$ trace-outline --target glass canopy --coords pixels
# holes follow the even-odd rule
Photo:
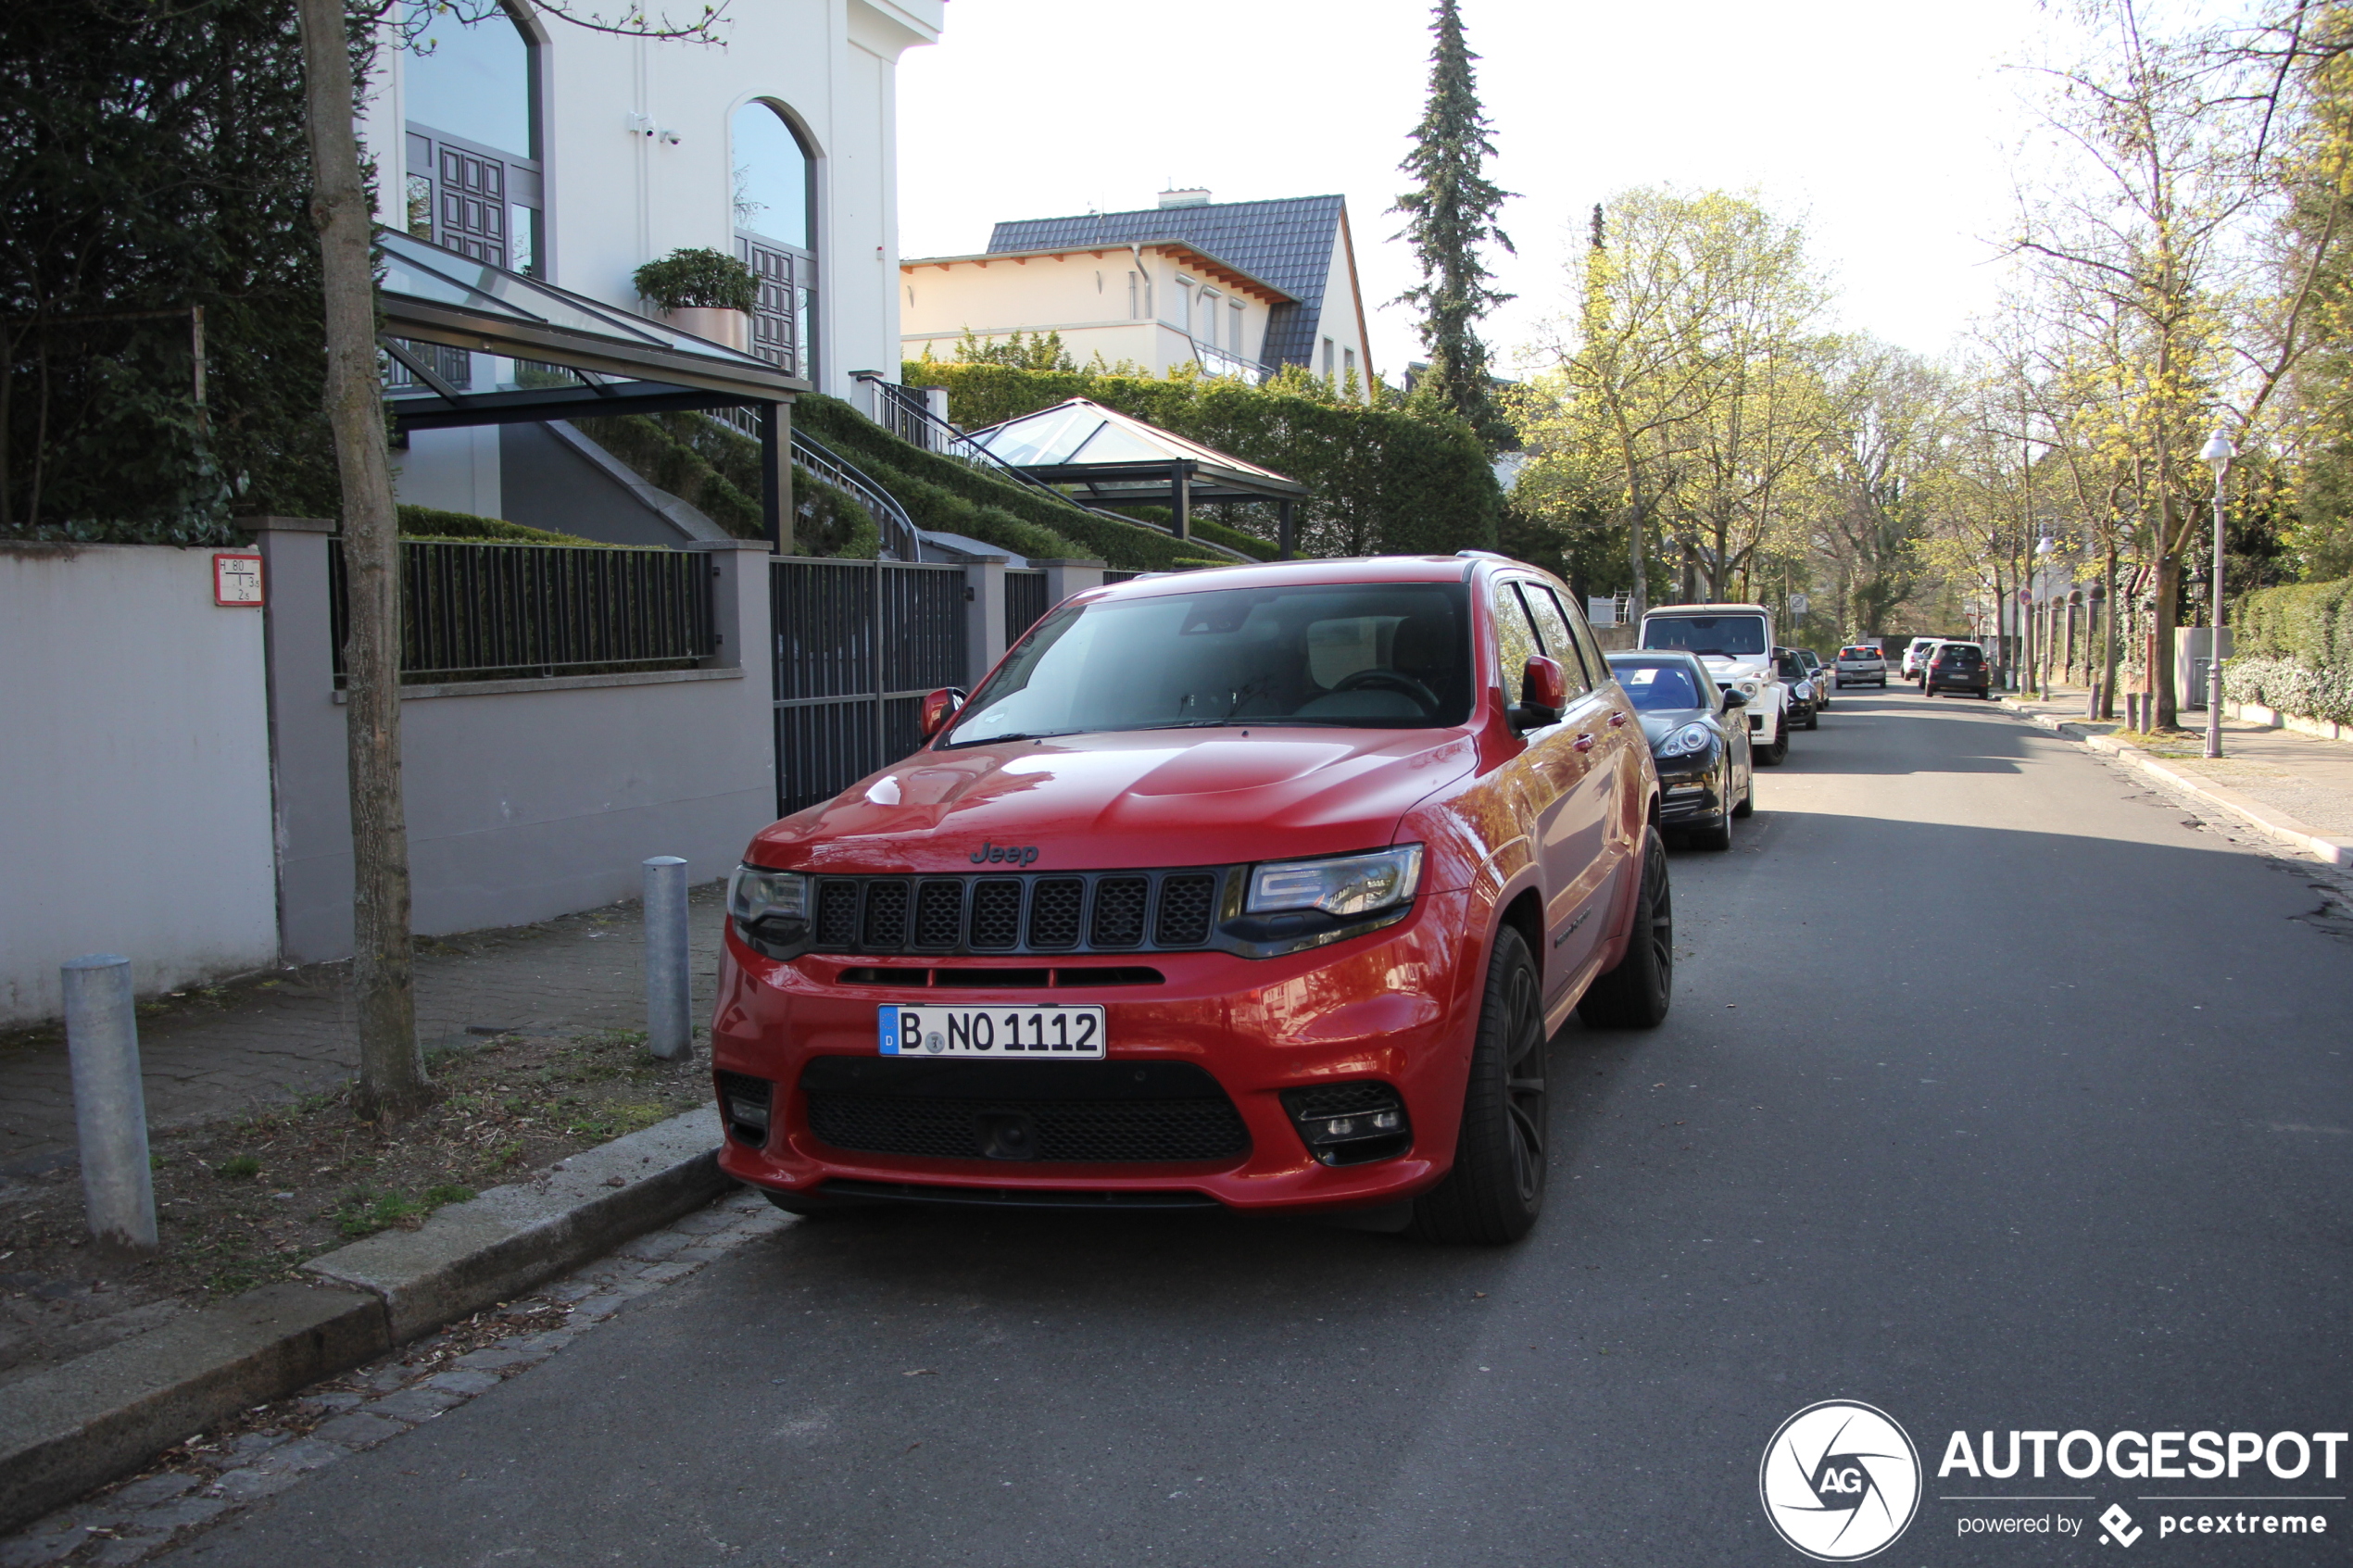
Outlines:
[[[1202,478],[1264,496],[1296,495],[1304,488],[1287,477],[1084,398],[1073,400],[974,433],[970,439],[1010,466],[1031,470],[1057,470],[1056,479],[1084,479],[1085,469],[1122,470],[1189,463]]]
[[[809,383],[782,374],[767,360],[390,229],[379,229],[388,399],[403,425],[411,428],[563,418],[574,413],[616,413],[786,402]]]

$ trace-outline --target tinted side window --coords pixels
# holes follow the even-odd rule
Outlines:
[[[1529,581],[1518,584],[1532,615],[1545,654],[1562,666],[1568,693],[1573,696],[1590,689],[1594,682],[1553,592],[1545,585]]]
[[[1499,579],[1493,585],[1492,609],[1505,703],[1516,706],[1523,700],[1524,669],[1527,660],[1542,652],[1515,584]]]

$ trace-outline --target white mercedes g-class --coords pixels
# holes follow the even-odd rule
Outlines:
[[[1776,766],[1786,759],[1789,744],[1786,716],[1788,687],[1776,671],[1771,612],[1759,604],[1686,604],[1659,607],[1645,613],[1639,645],[1644,649],[1683,649],[1700,656],[1720,689],[1739,689],[1745,699],[1755,762]]]

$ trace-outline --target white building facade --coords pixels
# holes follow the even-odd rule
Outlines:
[[[1058,333],[1070,356],[1084,367],[1099,355],[1106,365],[1132,364],[1155,376],[1190,361],[1214,373],[1245,373],[1255,379],[1274,312],[1294,297],[1182,242],[921,258],[900,263],[902,343],[907,358],[951,358],[967,333],[983,340],[1007,339],[1014,332]]]
[[[427,26],[422,47],[387,36],[362,107],[360,134],[376,165],[380,223],[619,307],[648,313],[631,279],[635,268],[682,248],[708,248],[746,259],[762,282],[750,346],[786,372],[835,395],[852,395],[854,370],[896,371],[900,335],[896,208],[896,67],[904,51],[939,38],[945,0],[759,0],[732,7],[717,25],[725,45],[614,36],[537,13],[526,0],[504,0],[503,9],[470,26],[444,18]],[[498,428],[421,433],[399,464],[402,500],[502,516]]]
[[[967,256],[910,258],[900,265],[906,357],[949,358],[967,332],[983,340],[1058,331],[1075,360],[1128,360],[1156,374],[1190,360],[1213,373],[1256,379],[1292,365],[1367,395],[1372,374],[1366,322],[1344,199],[1335,195],[1215,204],[1203,189],[1164,191],[1153,208],[997,223],[988,251]]]

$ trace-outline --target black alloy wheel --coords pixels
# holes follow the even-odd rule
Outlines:
[[[1688,834],[1688,842],[1694,848],[1721,852],[1730,849],[1732,837],[1731,822],[1732,811],[1731,792],[1733,774],[1731,762],[1728,755],[1715,791],[1718,805],[1714,822],[1707,825],[1694,828]]]
[[[1775,741],[1765,748],[1760,758],[1752,752],[1753,759],[1761,761],[1768,766],[1778,766],[1786,759],[1789,749],[1788,734],[1789,726],[1783,714],[1783,721],[1777,729]]]
[[[1441,1183],[1415,1200],[1410,1229],[1418,1239],[1438,1243],[1498,1245],[1516,1241],[1532,1227],[1541,1210],[1548,1166],[1547,1040],[1538,973],[1521,933],[1507,924],[1499,930],[1491,956],[1453,1166]]]
[[[1602,1029],[1652,1029],[1665,1022],[1671,1003],[1674,956],[1672,898],[1665,845],[1655,826],[1646,829],[1640,884],[1628,949],[1617,966],[1594,981],[1579,1005],[1579,1016],[1588,1026]]]

